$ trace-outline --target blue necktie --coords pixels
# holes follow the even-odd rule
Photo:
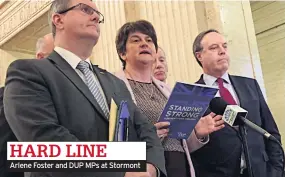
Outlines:
[[[95,80],[93,74],[94,74],[91,70],[89,66],[90,66],[89,63],[88,63],[84,61],[80,61],[77,67],[77,69],[78,69],[84,74],[85,78],[85,83],[88,87],[91,92],[100,106],[107,118],[109,118],[109,110],[107,105],[104,99],[104,95],[101,92],[99,86],[100,88],[99,83],[96,79]]]

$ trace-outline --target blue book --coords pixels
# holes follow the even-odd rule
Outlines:
[[[129,120],[130,116],[127,103],[126,101],[122,101],[118,109],[117,119],[116,136],[115,140],[118,141],[128,141]]]
[[[170,96],[160,117],[159,122],[163,122],[165,121],[170,122],[169,131],[168,137],[179,139],[187,139],[190,135],[198,121],[203,116],[207,109],[211,100],[214,98],[218,91],[218,88],[206,86],[206,85],[193,84],[189,84],[177,82],[174,87]]]

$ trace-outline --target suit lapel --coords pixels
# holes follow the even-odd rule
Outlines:
[[[206,84],[203,79],[203,73],[200,77],[200,79],[195,83],[205,85]]]
[[[196,83],[197,84],[206,85],[205,81],[203,79],[203,74],[202,74],[199,79]],[[205,112],[203,116],[206,116],[212,112],[209,108],[205,111]]]
[[[232,76],[229,75],[230,80],[232,85],[233,85],[234,90],[237,95],[240,105],[238,106],[242,107],[243,103],[243,100],[239,98],[245,98],[247,97],[242,94],[245,93],[241,90],[245,87],[242,85],[243,84],[239,82],[236,77]]]
[[[153,80],[154,85],[156,85],[156,86],[165,97],[168,98],[170,97],[171,92],[169,92],[165,87],[164,89],[165,86],[159,83],[160,82],[153,77],[152,78],[152,82]]]
[[[241,91],[243,90],[241,89],[245,87],[241,84],[243,83],[238,82],[237,78],[233,76],[229,75],[230,80],[232,85],[233,85],[234,89],[234,90],[236,93],[240,103],[240,107],[242,104],[241,100],[242,101],[243,100],[239,99],[243,97],[243,93],[245,92]],[[204,84],[205,86],[205,83],[203,79],[203,75],[201,75],[200,79],[195,83],[200,84]]]
[[[234,132],[236,135],[236,132],[232,127],[227,124],[225,124],[225,129],[224,127],[225,130],[223,131],[228,130],[230,132]],[[203,78],[203,73],[200,78],[200,79],[195,83],[200,84],[206,85],[206,84]],[[212,112],[209,108],[208,108],[205,113],[204,116],[205,116]]]
[[[72,82],[77,88],[86,98],[94,107],[101,115],[103,117],[107,120],[108,120],[102,110],[100,106],[95,99],[93,95],[86,84],[83,81],[80,77],[74,70],[60,55],[55,52],[53,52],[48,58],[49,60],[53,62],[58,69]]]
[[[110,79],[108,78],[106,70],[100,69],[97,65],[93,65],[93,69],[99,81],[105,95],[108,106],[110,109],[111,100],[114,95],[114,87],[110,83]]]

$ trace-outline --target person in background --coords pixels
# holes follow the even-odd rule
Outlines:
[[[4,110],[3,99],[4,91],[4,87],[1,87],[0,90],[0,177],[24,177],[24,173],[22,172],[10,172],[7,168],[8,163],[7,162],[7,142],[12,141],[18,141],[11,129],[5,117]]]
[[[23,177],[25,173],[21,172],[9,172],[7,168],[6,169],[7,163],[7,142],[12,141],[18,141],[16,137],[12,131],[5,117],[4,110],[3,100],[4,92],[4,87],[1,87],[0,90],[0,141],[0,176],[3,177]],[[41,59],[47,57],[53,50],[54,46],[52,33],[50,33],[38,39],[36,45],[36,57],[37,59]]]
[[[166,83],[167,75],[168,71],[168,67],[166,59],[166,55],[162,48],[160,47],[158,47],[156,61],[153,68],[153,75],[156,79],[161,81],[165,83]]]
[[[190,152],[193,152],[205,145],[208,141],[208,135],[213,132],[218,130],[224,127],[221,116],[217,116],[213,113],[200,119],[193,132],[187,140],[180,141],[180,140],[167,137],[169,131],[168,127],[170,122],[157,122],[170,94],[170,88],[164,83],[152,77],[152,68],[156,58],[156,53],[158,48],[156,32],[151,23],[144,20],[138,20],[140,21],[131,22],[124,24],[118,31],[116,39],[116,50],[123,65],[123,69],[115,73],[116,76],[124,81],[130,92],[134,101],[140,109],[142,113],[146,115],[149,121],[156,126],[158,136],[161,140],[165,151],[166,168],[168,177],[195,177],[195,173],[190,156]]]
[[[54,48],[54,39],[52,33],[50,33],[38,39],[36,45],[36,58],[39,59],[45,58],[51,54]]]
[[[135,177],[149,177],[166,176],[165,163],[163,148],[153,125],[149,123],[133,102],[125,83],[110,73],[92,64],[89,59],[94,47],[97,43],[100,35],[100,26],[104,21],[104,17],[99,11],[96,5],[90,0],[55,0],[51,2],[50,13],[50,22],[54,39],[55,47],[53,52],[46,58],[39,60],[23,59],[12,62],[7,71],[6,84],[4,92],[4,109],[7,121],[19,141],[42,141],[57,142],[68,141],[72,142],[91,141],[95,142],[102,141],[108,141],[109,119],[111,99],[113,99],[117,104],[124,100],[128,102],[128,106],[131,120],[128,127],[129,133],[128,135],[129,141],[137,141],[146,142],[147,145],[146,150],[147,172],[95,172],[85,171],[73,173],[67,170],[66,172],[30,172],[31,177]]]
[[[193,53],[198,63],[202,68],[204,72],[197,83],[206,85],[219,87],[218,96],[222,97],[227,103],[234,105],[239,105],[243,108],[248,111],[247,119],[266,130],[280,141],[281,139],[277,126],[264,98],[258,83],[255,79],[230,75],[228,72],[230,62],[230,58],[228,52],[228,45],[223,35],[216,30],[210,29],[199,34],[196,38],[193,44]],[[192,155],[195,168],[198,177],[248,177],[247,165],[243,153],[243,149],[239,131],[227,125],[224,129],[215,132],[210,135],[210,142],[198,150]],[[281,150],[277,143],[266,139],[248,127],[246,134],[251,163],[254,177],[281,177],[283,163]]]

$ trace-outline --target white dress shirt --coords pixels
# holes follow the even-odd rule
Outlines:
[[[226,89],[228,89],[238,106],[240,103],[236,93],[233,86],[230,81],[228,73],[225,73],[221,78],[225,80],[224,84],[223,84]],[[203,75],[203,79],[206,85],[211,86],[218,87],[217,78],[204,73]],[[242,151],[241,160],[241,169],[242,169],[246,168],[245,157],[244,158],[244,154]],[[219,92],[218,91],[215,97],[221,97]]]
[[[76,68],[80,61],[83,61],[78,56],[71,52],[63,48],[57,46],[53,49],[64,59],[65,59],[76,72],[84,82],[84,84],[86,79],[84,75],[80,70]],[[94,73],[92,76],[95,81],[99,87],[99,89],[101,93],[103,96],[105,104],[107,105],[107,103],[105,95],[103,90],[98,79],[94,72],[92,73]],[[93,71],[92,62],[91,64],[89,57],[85,60],[88,64],[89,63],[91,70]]]

